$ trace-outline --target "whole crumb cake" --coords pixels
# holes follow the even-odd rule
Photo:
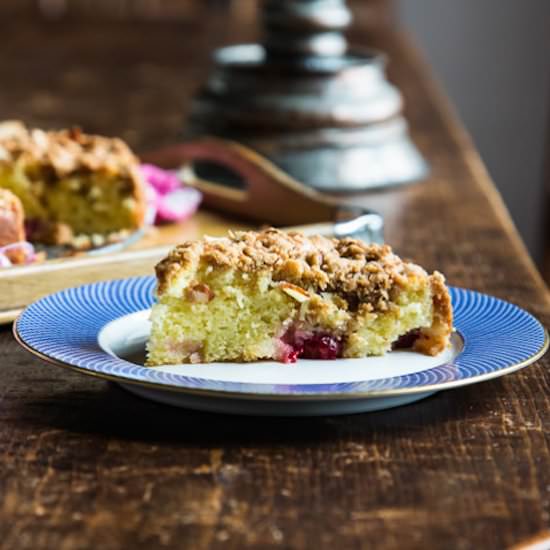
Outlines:
[[[148,346],[148,365],[226,361],[251,361],[265,359],[292,362],[301,357],[316,359],[354,358],[383,354],[395,347],[408,347],[425,354],[436,355],[448,346],[452,328],[452,308],[444,278],[438,271],[429,276],[420,266],[402,260],[387,246],[368,244],[349,238],[338,240],[318,236],[308,237],[296,232],[286,233],[273,228],[260,232],[230,233],[228,238],[207,238],[180,244],[156,266],[158,302],[151,311],[152,330]]]
[[[8,189],[20,198],[23,206],[29,239],[48,244],[70,244],[78,248],[85,248],[119,240],[143,224],[146,208],[146,198],[137,160],[125,143],[118,139],[84,134],[78,129],[47,132],[37,129],[28,129],[19,122],[0,122],[0,188]]]

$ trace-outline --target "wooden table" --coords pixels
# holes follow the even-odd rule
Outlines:
[[[414,405],[381,413],[331,418],[283,419],[225,417],[175,409],[140,400],[110,384],[45,365],[20,349],[7,328],[0,331],[0,543],[5,549],[164,548],[507,548],[544,530],[550,523],[550,382],[548,358],[523,371],[502,379],[442,393]],[[80,123],[88,130],[120,134],[141,151],[170,139],[181,125],[181,107],[205,72],[204,60],[213,40],[234,39],[235,27],[214,16],[208,23],[191,25],[168,23],[81,22],[41,24],[32,20],[1,19],[0,118],[17,117],[46,126]],[[386,30],[369,34],[368,41],[391,54],[391,76],[404,92],[414,138],[434,169],[429,182],[372,196],[363,201],[385,213],[388,239],[404,255],[446,273],[450,283],[494,294],[524,307],[549,324],[549,297],[472,145],[433,82],[428,69],[402,34]],[[356,31],[355,39],[365,41],[364,33]]]

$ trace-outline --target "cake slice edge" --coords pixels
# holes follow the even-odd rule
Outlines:
[[[148,346],[148,366],[191,362],[275,360],[291,363],[299,357],[329,359],[383,354],[407,334],[414,350],[431,355],[437,354],[448,346],[452,327],[452,307],[444,278],[438,271],[429,276],[420,266],[400,260],[387,246],[370,245],[351,239],[340,241],[318,237],[311,238],[270,229],[259,233],[247,232],[232,234],[227,238],[188,242],[175,248],[157,267],[159,301],[152,309],[152,331]]]

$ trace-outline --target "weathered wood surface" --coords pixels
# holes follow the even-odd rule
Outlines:
[[[506,378],[440,394],[410,407],[375,414],[315,419],[230,418],[173,409],[140,400],[107,383],[42,364],[19,349],[8,330],[0,330],[0,546],[8,549],[163,548],[465,548],[507,548],[544,530],[550,525],[550,379],[547,360]],[[0,118],[19,117],[43,126],[79,123],[89,130],[120,134],[142,151],[169,141],[181,124],[180,109],[205,71],[206,47],[245,34],[216,17],[193,26],[110,22],[103,25],[54,23],[44,27],[28,21],[12,27],[9,20],[1,20],[2,48],[0,66]],[[527,308],[547,324],[550,320],[549,298],[472,146],[433,87],[425,67],[402,36],[386,31],[366,37],[359,29],[353,36],[387,50],[392,57],[391,75],[405,93],[414,138],[434,168],[429,182],[375,196],[365,201],[386,214],[388,238],[401,253],[447,274],[450,283],[488,292]]]

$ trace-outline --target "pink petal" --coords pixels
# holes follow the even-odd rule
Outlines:
[[[148,164],[141,164],[141,172],[148,183],[152,186],[154,190],[163,195],[178,189],[182,184],[176,173],[172,171],[164,170],[156,166]]]
[[[185,187],[172,192],[162,197],[158,197],[157,204],[157,212],[156,223],[163,222],[170,222],[183,221],[195,213],[201,201],[202,197],[201,193],[195,189],[190,187]]]
[[[0,268],[11,267],[12,265],[12,263],[8,257],[4,254],[0,252]]]

